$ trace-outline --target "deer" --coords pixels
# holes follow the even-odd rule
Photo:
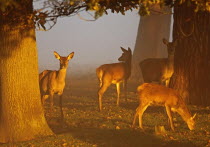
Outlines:
[[[169,85],[170,79],[174,72],[174,60],[175,48],[177,44],[177,40],[173,42],[169,42],[164,38],[163,37],[163,42],[167,47],[168,54],[168,58],[148,58],[144,60],[139,63],[140,69],[141,69],[144,82],[149,83],[153,82],[157,82],[168,87]]]
[[[187,125],[190,130],[194,130],[195,126],[195,122],[194,119],[196,115],[195,113],[193,116],[192,116],[183,99],[178,93],[178,92],[171,88],[165,87],[167,86],[151,83],[143,83],[142,85],[138,86],[137,91],[139,98],[139,105],[136,110],[133,121],[132,128],[135,128],[135,125],[137,116],[139,116],[139,126],[143,131],[142,118],[143,114],[145,110],[146,110],[148,106],[156,105],[157,106],[161,106],[165,107],[166,111],[167,114],[169,119],[170,127],[172,130],[173,131],[175,130],[173,122],[172,113],[173,112],[177,112],[187,124]]]
[[[123,52],[121,56],[118,59],[119,63],[104,64],[97,68],[96,71],[97,76],[99,80],[100,86],[99,90],[98,91],[99,109],[100,112],[102,109],[102,97],[104,93],[111,84],[115,84],[116,85],[117,95],[117,100],[116,105],[119,106],[120,92],[120,84],[123,83],[124,91],[125,95],[125,99],[127,102],[127,82],[131,74],[131,66],[132,52],[130,48],[127,50],[122,47],[121,48],[122,52]]]
[[[60,69],[58,70],[45,70],[41,73],[39,75],[39,81],[41,97],[42,104],[44,107],[45,101],[48,98],[50,98],[50,110],[51,114],[53,110],[53,98],[54,94],[56,94],[60,96],[59,102],[60,108],[61,116],[63,119],[62,101],[62,99],[63,91],[65,87],[66,71],[67,73],[68,62],[73,58],[74,54],[74,52],[70,53],[68,56],[64,57],[60,56],[55,50],[54,52],[55,58],[59,60],[60,62]]]

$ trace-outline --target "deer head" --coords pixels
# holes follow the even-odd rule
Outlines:
[[[178,41],[176,40],[172,42],[168,42],[164,37],[163,39],[163,43],[167,46],[168,54],[169,55],[174,55],[175,51],[175,47],[176,47]]]
[[[189,117],[191,118],[187,120],[187,124],[189,129],[192,130],[194,130],[195,126],[195,121],[194,120],[196,116],[196,112],[192,117]]]
[[[124,61],[125,62],[131,59],[131,57],[132,53],[130,48],[127,49],[129,50],[127,50],[122,47],[121,48],[122,52],[123,51],[122,55],[118,58],[118,61]]]
[[[63,57],[59,55],[55,50],[54,52],[55,58],[59,60],[60,60],[60,69],[65,69],[69,66],[68,65],[69,60],[73,58],[74,54],[74,52],[70,53],[67,57]]]

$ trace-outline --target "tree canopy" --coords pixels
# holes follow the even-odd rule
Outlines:
[[[21,16],[17,12],[15,16],[10,16],[10,12],[11,12],[15,9],[19,9],[26,5],[21,5],[21,3],[26,3],[26,1],[24,0],[20,3],[15,0],[0,0],[0,15],[7,17],[13,17],[15,21],[24,17],[25,18],[33,16],[35,24],[38,29],[44,29],[44,30],[52,28],[56,23],[58,17],[62,17],[75,15],[84,10],[89,11],[94,11],[96,19],[104,14],[108,14],[109,9],[112,13],[120,13],[124,15],[126,11],[135,9],[139,9],[139,15],[149,15],[153,11],[157,11],[154,8],[155,5],[159,5],[161,9],[165,5],[172,7],[175,5],[180,4],[187,2],[189,6],[193,6],[195,11],[210,11],[210,1],[204,0],[34,0],[34,3],[39,3],[37,2],[44,4],[38,9],[33,11],[33,13],[29,16]],[[159,12],[162,13],[164,12]]]

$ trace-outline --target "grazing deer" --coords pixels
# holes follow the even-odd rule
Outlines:
[[[141,69],[144,82],[149,83],[154,82],[158,82],[168,87],[170,79],[174,71],[174,57],[175,49],[177,42],[177,40],[173,42],[169,42],[165,39],[163,37],[163,42],[166,46],[167,45],[168,54],[168,58],[149,58],[142,61],[141,61],[139,65]]]
[[[96,69],[96,73],[100,83],[100,87],[98,93],[99,105],[99,109],[101,112],[102,108],[102,97],[104,93],[111,84],[116,84],[117,94],[117,106],[119,105],[120,91],[120,84],[122,81],[124,86],[125,98],[127,102],[127,92],[126,94],[127,88],[127,81],[130,76],[131,72],[131,64],[132,52],[130,48],[127,50],[121,47],[121,49],[123,52],[121,56],[118,60],[123,62],[118,63],[106,64],[102,65]]]
[[[60,97],[60,106],[61,116],[63,119],[62,102],[62,96],[65,85],[66,72],[67,70],[69,60],[73,58],[74,54],[74,52],[70,53],[67,57],[63,57],[58,54],[58,53],[54,51],[55,58],[59,60],[60,62],[60,68],[58,71],[54,70],[45,70],[41,73],[39,75],[39,80],[41,97],[42,103],[44,107],[45,100],[49,97],[50,97],[50,104],[51,114],[53,110],[53,96],[54,94],[58,94]]]
[[[147,107],[151,105],[158,105],[163,106],[166,108],[167,116],[168,114],[171,129],[174,131],[174,127],[173,122],[171,111],[176,112],[181,115],[181,116],[183,119],[187,124],[189,129],[192,130],[194,129],[195,125],[194,119],[196,115],[196,114],[192,117],[190,112],[187,107],[184,101],[176,91],[170,88],[166,87],[165,86],[151,83],[144,83],[137,88],[137,90],[139,97],[139,105],[136,111],[134,118],[132,127],[134,128],[135,126],[136,118],[139,114],[139,126],[142,130],[143,129],[142,120],[142,116]]]

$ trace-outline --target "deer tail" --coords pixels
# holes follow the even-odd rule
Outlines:
[[[96,73],[98,78],[101,79],[103,77],[103,73],[104,73],[102,69],[100,67],[96,69]]]

